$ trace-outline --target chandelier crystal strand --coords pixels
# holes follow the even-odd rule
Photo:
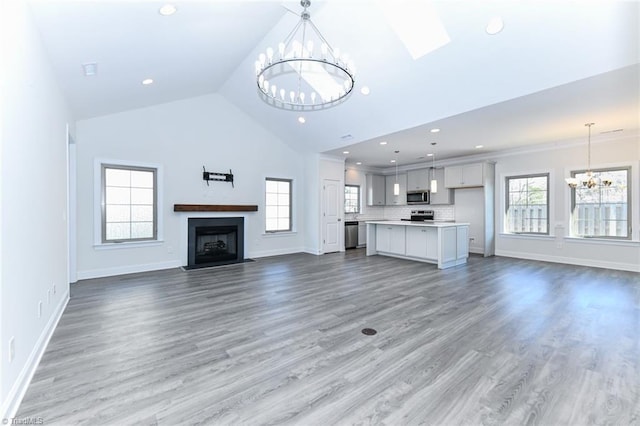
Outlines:
[[[355,68],[348,55],[332,48],[311,20],[308,9],[311,0],[302,0],[300,3],[303,9],[300,19],[288,36],[278,46],[277,51],[269,46],[264,53],[260,53],[255,64],[256,79],[259,95],[266,103],[277,108],[295,111],[311,111],[329,108],[342,103],[353,90],[355,82]],[[319,51],[320,55],[315,54]]]

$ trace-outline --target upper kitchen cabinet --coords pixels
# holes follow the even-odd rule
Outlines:
[[[429,174],[429,169],[420,169],[416,170],[412,170],[408,171],[407,176],[407,191],[422,190],[428,190],[430,185]]]
[[[446,188],[444,184],[445,174],[445,168],[436,168],[433,175],[437,183],[437,192],[430,192],[430,205],[441,205],[454,204],[454,189]]]
[[[474,164],[469,164],[457,166],[453,166],[445,167],[444,172],[444,187],[449,188],[479,187],[485,185],[485,168],[489,165],[485,163],[476,163]]]
[[[399,195],[394,195],[393,187],[396,182],[396,174],[386,176],[386,205],[406,205],[407,203],[406,190],[407,192],[407,174],[397,174],[397,181],[399,184]]]
[[[367,205],[370,206],[385,206],[385,201],[386,181],[385,176],[381,175],[371,174],[367,174],[366,177]]]

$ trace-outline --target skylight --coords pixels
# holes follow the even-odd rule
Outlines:
[[[392,2],[386,1],[378,2],[391,27],[405,46],[411,56],[415,60],[449,43],[451,40],[439,17],[435,8],[431,2],[427,1],[403,0],[397,0]]]

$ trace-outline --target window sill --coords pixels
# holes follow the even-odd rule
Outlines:
[[[266,232],[261,235],[264,237],[284,237],[297,235],[297,231],[277,231],[275,232]]]
[[[500,233],[499,236],[502,237],[510,238],[529,239],[554,239],[555,237],[554,235],[546,234],[528,234],[524,233],[520,234],[516,233]]]
[[[151,241],[126,242],[116,243],[102,243],[94,244],[94,250],[104,250],[123,249],[130,248],[147,247],[156,246],[164,244],[164,240],[155,240]]]
[[[597,244],[601,245],[622,246],[628,247],[631,246],[640,246],[640,241],[635,240],[617,239],[611,239],[591,237],[587,238],[581,237],[574,237],[566,236],[565,241],[569,243],[576,243]]]
[[[588,238],[564,236],[562,241],[569,243],[579,243],[605,245],[632,247],[640,246],[640,241],[634,240],[618,240],[602,238]],[[558,237],[554,235],[517,234],[509,233],[500,233],[499,236],[506,238],[522,239],[537,240],[553,240]]]

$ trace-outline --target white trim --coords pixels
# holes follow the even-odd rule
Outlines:
[[[297,195],[298,185],[295,178],[290,176],[286,177],[275,177],[277,174],[265,175],[263,177],[263,188],[262,186],[263,203],[262,208],[257,209],[259,213],[262,213],[261,226],[262,235],[283,234],[285,235],[297,233],[298,227],[298,216],[297,212],[298,204],[298,199]],[[278,181],[289,181],[290,185],[290,210],[291,214],[290,221],[290,230],[280,231],[274,231],[270,232],[266,231],[266,184],[267,180]]]
[[[548,236],[553,237],[554,233],[551,224],[555,222],[555,210],[551,204],[556,202],[555,185],[553,185],[555,174],[553,170],[549,169],[530,169],[529,171],[521,172],[504,172],[500,173],[499,178],[498,194],[499,198],[499,210],[496,216],[498,234],[502,236],[505,235],[523,235],[521,234],[514,234],[505,232],[506,197],[506,178],[509,177],[536,175],[548,174],[548,181],[547,186],[548,190],[547,199],[547,209],[549,217],[547,222],[548,230],[548,234],[524,234],[528,236]]]
[[[591,237],[589,238],[575,237],[565,236],[564,241],[568,243],[592,244],[603,245],[617,246],[626,247],[640,247],[640,241],[636,241],[628,239],[611,239]]]
[[[268,238],[275,237],[288,237],[297,235],[297,231],[272,231],[274,232],[270,232],[262,233],[261,235]]]
[[[508,233],[502,232],[498,234],[500,238],[501,237],[509,238],[524,239],[537,240],[535,239],[550,240],[554,240],[556,235],[546,234],[524,234]]]
[[[640,240],[640,234],[638,228],[640,225],[637,212],[634,216],[634,211],[638,211],[640,192],[634,182],[638,182],[638,161],[627,162],[599,163],[591,164],[591,169],[608,169],[612,168],[629,169],[629,178],[626,185],[630,188],[630,198],[627,202],[627,208],[631,211],[630,222],[631,232],[629,236],[631,242]],[[566,197],[564,206],[565,212],[565,238],[571,238],[583,241],[593,239],[599,241],[607,240],[595,237],[591,238],[583,238],[572,235],[572,198],[571,189],[567,184],[563,184]],[[572,171],[580,170],[584,170],[584,164],[581,166],[564,166],[563,172],[565,177],[569,177]],[[634,231],[638,234],[638,238],[634,238]]]
[[[4,419],[10,419],[14,418],[22,401],[35,372],[64,311],[70,299],[68,293],[62,299],[49,319],[47,324],[40,335],[29,356],[25,364],[7,395],[0,408],[0,417]]]
[[[153,271],[183,267],[181,260],[172,260],[170,261],[146,264],[130,265],[107,268],[88,270],[82,271],[78,271],[78,279],[80,280],[114,276],[135,273]]]
[[[603,261],[595,259],[586,259],[555,256],[535,254],[503,250],[496,250],[496,256],[500,256],[523,259],[575,265],[589,267],[593,267],[634,272],[640,272],[640,265],[636,264],[631,264],[616,262]]]
[[[265,250],[249,253],[245,258],[258,258],[274,256],[292,254],[303,252],[303,248],[295,247],[293,248],[285,248],[270,250]]]
[[[156,246],[164,244],[164,240],[148,240],[143,241],[126,241],[119,243],[107,243],[95,245],[93,246],[95,250],[106,250],[121,249],[136,248],[143,247]]]
[[[157,222],[157,234],[155,240],[148,240],[144,242],[159,242],[163,241],[163,220],[164,216],[162,206],[164,206],[163,197],[164,188],[163,181],[163,165],[155,163],[148,163],[136,161],[121,160],[102,158],[94,158],[94,198],[93,202],[94,216],[94,248],[100,246],[114,244],[112,243],[103,244],[102,239],[102,231],[101,202],[102,184],[101,169],[103,164],[135,167],[150,168],[156,169],[156,200]],[[136,242],[125,242],[120,244],[130,244]]]

